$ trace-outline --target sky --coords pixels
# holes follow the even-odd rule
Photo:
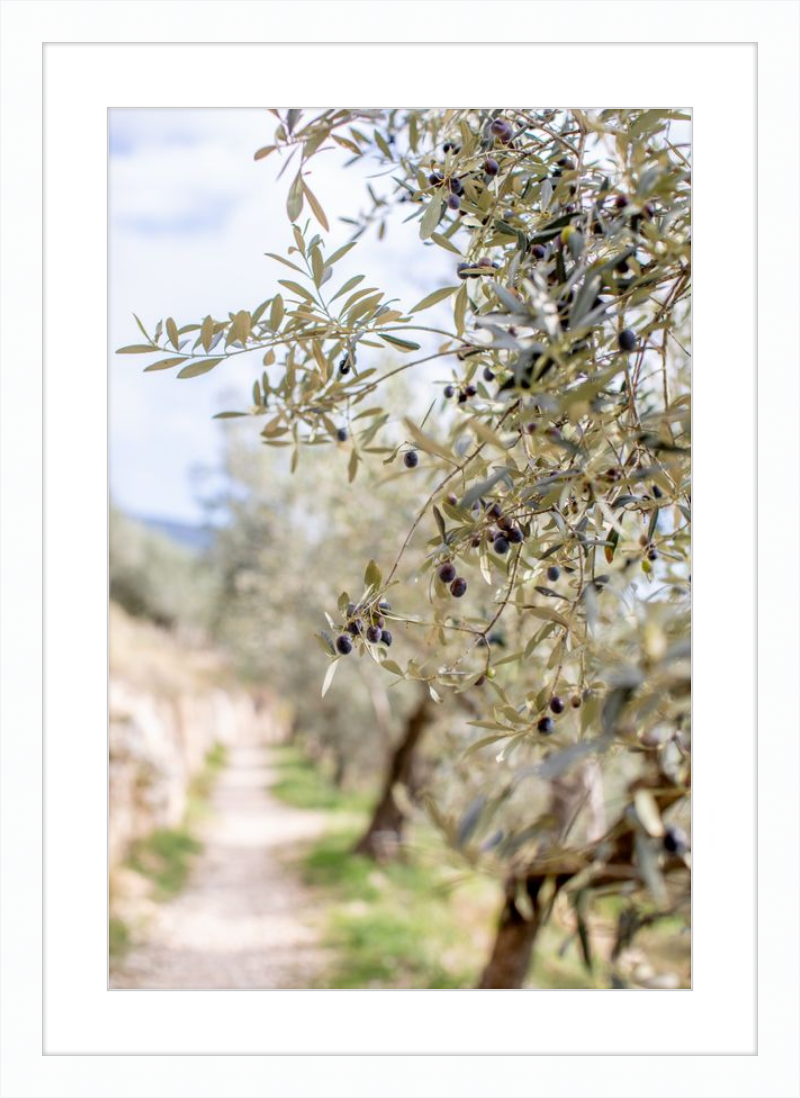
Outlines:
[[[119,347],[141,341],[132,313],[136,312],[151,333],[158,320],[171,315],[180,325],[201,320],[208,312],[220,319],[241,308],[252,309],[279,290],[277,279],[290,274],[263,253],[285,253],[293,238],[284,205],[292,168],[278,181],[278,154],[256,163],[253,152],[271,141],[276,120],[266,109],[124,109],[109,110],[109,357],[110,478],[112,502],[131,513],[188,522],[203,520],[193,469],[219,464],[223,431],[212,415],[219,411],[245,407],[261,365],[258,354],[239,357],[196,379],[178,380],[175,371],[142,373],[150,357],[113,353]],[[382,243],[368,236],[336,267],[342,281],[351,274],[365,273],[369,284],[391,290],[408,308],[434,287],[450,280],[452,267],[438,248],[421,249],[416,226],[396,221]],[[329,251],[349,239],[350,227],[336,222],[336,216],[352,216],[367,205],[363,195],[367,172],[358,165],[344,170],[345,152],[318,153],[307,180],[327,212],[332,231],[327,236]],[[236,429],[258,431],[258,421],[241,420]]]

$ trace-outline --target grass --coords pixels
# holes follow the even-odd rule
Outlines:
[[[190,783],[187,799],[187,808],[183,822],[177,828],[159,829],[133,843],[125,865],[145,878],[151,885],[153,898],[161,902],[177,895],[185,886],[195,857],[202,849],[202,845],[193,832],[198,821],[209,812],[208,801],[216,778],[226,761],[225,746],[218,743],[207,753],[203,768]],[[132,944],[132,930],[118,914],[112,913],[109,920],[109,955],[115,959],[122,958]]]
[[[325,941],[334,959],[323,986],[342,988],[397,987],[412,988],[453,988],[471,986],[476,978],[476,960],[468,918],[456,919],[453,897],[445,891],[443,880],[433,870],[411,859],[379,866],[367,858],[351,853],[360,830],[352,828],[336,828],[315,843],[303,859],[304,880],[321,896],[328,910]],[[468,914],[468,908],[462,907],[462,915]]]
[[[404,860],[380,865],[351,851],[366,826],[374,795],[337,789],[296,747],[285,746],[274,749],[278,779],[271,792],[295,807],[324,812],[327,818],[326,832],[303,852],[297,867],[316,900],[323,943],[331,962],[317,986],[335,988],[474,988],[490,952],[502,894],[497,881],[456,868],[442,839],[428,824],[416,822],[409,827]],[[563,916],[553,917],[540,932],[526,987],[558,989],[608,988],[610,975],[603,957],[598,955],[595,974],[586,971],[576,936]],[[636,944],[644,948],[657,967],[665,966],[681,973],[682,985],[688,986],[687,947],[677,939],[678,921],[667,920],[637,935]],[[610,945],[620,902],[610,897],[598,904],[592,916],[593,930]]]
[[[201,843],[192,836],[186,827],[170,829],[160,829],[134,844],[128,860],[129,867],[150,881],[154,889],[154,897],[158,900],[163,900],[175,895],[182,890],[187,880],[193,858],[202,848]]]
[[[276,748],[274,754],[274,764],[278,778],[271,788],[272,793],[285,803],[297,808],[341,813],[348,812],[366,812],[371,804],[371,798],[362,791],[338,789],[329,781],[320,768],[313,765],[295,745],[283,745]]]
[[[325,834],[307,848],[298,865],[303,878],[316,897],[323,939],[331,962],[319,986],[337,988],[474,988],[490,950],[500,901],[498,882],[470,873],[464,874],[448,863],[448,855],[437,833],[423,823],[410,826],[404,860],[380,865],[351,851],[365,826],[374,799],[369,794],[338,791],[315,766],[294,747],[276,748],[278,780],[271,791],[291,806],[324,811],[329,819]],[[531,979],[539,987],[593,987],[582,965],[574,942],[559,956],[565,936],[563,930],[549,925],[544,931]]]
[[[122,957],[127,951],[131,943],[131,936],[129,927],[122,919],[116,916],[112,916],[109,920],[109,954],[112,959],[117,959]]]
[[[203,769],[190,782],[187,799],[186,823],[189,825],[208,814],[208,801],[212,790],[220,771],[224,768],[227,760],[227,751],[224,745],[218,742],[206,753]]]

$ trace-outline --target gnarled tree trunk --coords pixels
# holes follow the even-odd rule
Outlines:
[[[538,874],[528,874],[521,880],[513,876],[506,881],[506,894],[491,955],[481,978],[479,988],[521,988],[529,967],[537,934],[550,909],[543,911],[540,902],[540,893],[545,877]],[[577,775],[555,779],[551,784],[549,811],[556,821],[552,841],[562,841],[582,813],[588,814],[588,831],[598,839],[605,826],[600,770],[594,765],[582,767]],[[517,902],[518,890],[523,886],[531,905],[531,913],[521,910]],[[556,894],[571,876],[567,874],[553,878]]]
[[[394,794],[394,788],[398,783],[412,789],[415,752],[426,727],[430,723],[432,702],[426,692],[407,720],[402,738],[393,751],[381,794],[367,830],[354,848],[354,852],[382,861],[394,856],[401,842],[405,816]]]
[[[506,883],[506,897],[501,913],[492,952],[478,986],[482,989],[521,988],[530,964],[534,945],[541,923],[541,911],[539,901],[539,893],[544,879],[540,877],[527,878],[524,882],[524,887],[531,904],[532,912],[529,916],[519,908],[517,901],[518,879],[511,877]]]

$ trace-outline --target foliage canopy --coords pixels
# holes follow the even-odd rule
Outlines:
[[[366,560],[363,583],[333,598],[319,640],[330,662],[324,688],[351,649],[371,657],[393,681],[420,680],[436,702],[455,697],[471,709],[469,738],[454,734],[429,800],[430,812],[454,847],[469,859],[516,881],[545,880],[571,895],[587,960],[592,957],[582,913],[591,893],[619,892],[634,904],[620,935],[654,913],[688,915],[689,865],[687,822],[690,779],[690,169],[687,153],[670,139],[670,123],[685,116],[671,110],[329,110],[313,118],[296,109],[278,113],[274,140],[255,157],[283,156],[294,172],[286,202],[295,244],[281,256],[275,293],[256,308],[181,324],[169,317],[121,352],[159,354],[147,370],[178,370],[179,378],[197,377],[240,355],[262,356],[249,407],[221,415],[255,417],[266,446],[291,448],[294,469],[301,447],[348,446],[350,483],[364,466],[378,476],[400,478],[414,504],[413,517],[386,560]],[[337,266],[369,230],[381,237],[398,207],[422,249],[438,248],[452,260],[452,276],[408,309],[362,274],[338,278]],[[368,209],[350,220],[352,240],[329,254],[323,234],[330,227],[321,198],[308,187],[308,165],[321,151],[337,146],[381,175],[386,193],[367,185]],[[391,403],[391,377],[436,371],[440,393],[425,410]],[[426,591],[425,608],[417,606],[415,581]]]

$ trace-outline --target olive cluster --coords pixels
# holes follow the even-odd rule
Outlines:
[[[551,735],[555,730],[555,723],[550,715],[544,715],[537,721],[537,728],[540,733],[544,735]],[[561,714],[565,711],[567,704],[561,696],[557,695],[553,695],[549,701],[549,708],[552,713],[557,716]],[[580,694],[575,693],[569,698],[569,705],[574,709],[578,709],[582,706],[583,699]],[[589,692],[584,691],[584,696]]]
[[[464,262],[458,264],[457,269],[457,274],[460,279],[477,278],[484,276],[491,275],[496,271],[500,269],[501,265],[487,257],[482,257],[474,263]]]
[[[449,587],[451,595],[456,598],[461,598],[466,593],[467,587],[467,580],[457,575],[457,571],[453,562],[449,560],[441,564],[438,570],[437,574],[440,581]]]
[[[487,536],[491,541],[494,552],[502,556],[507,554],[512,544],[521,544],[524,540],[525,534],[521,527],[514,522],[504,511],[497,501],[486,506],[486,514],[488,518],[496,523],[496,527],[490,527],[487,532]]]
[[[451,384],[444,386],[443,394],[446,399],[451,399],[457,395],[458,403],[464,403],[471,398],[477,395],[477,388],[471,384],[457,388]]]
[[[458,176],[445,176],[439,170],[434,170],[429,174],[428,179],[429,184],[434,187],[446,186],[449,192],[446,204],[452,210],[456,211],[460,209],[461,203],[461,197],[464,193],[464,186],[461,180]]]
[[[353,648],[353,638],[361,638],[372,644],[382,644],[387,647],[391,646],[393,639],[391,632],[387,629],[385,615],[391,608],[389,602],[381,601],[374,607],[359,605],[349,603],[347,609],[347,620],[344,631],[336,638],[335,645],[336,651],[341,655],[349,655]]]

